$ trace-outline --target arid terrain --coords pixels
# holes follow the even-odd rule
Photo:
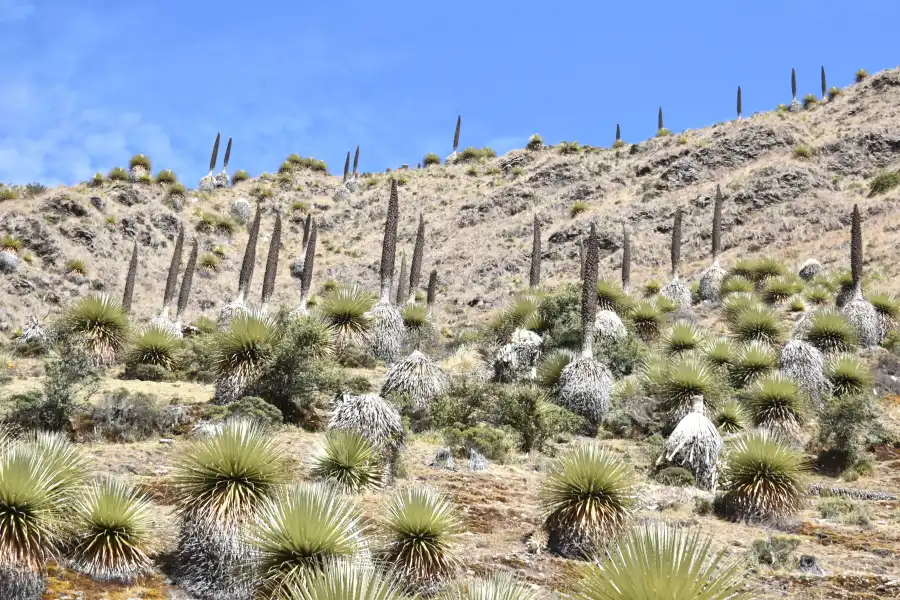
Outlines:
[[[430,270],[437,270],[439,283],[435,316],[440,364],[466,330],[482,326],[527,285],[534,216],[543,226],[542,283],[549,287],[578,279],[580,243],[592,222],[599,233],[600,277],[619,280],[624,223],[632,230],[632,282],[637,288],[651,280],[668,281],[670,232],[676,206],[684,212],[682,276],[693,282],[709,262],[711,213],[716,186],[724,192],[722,266],[750,255],[776,257],[795,273],[806,259],[817,259],[830,274],[849,268],[851,208],[856,203],[862,213],[866,282],[877,291],[900,293],[897,233],[900,228],[900,186],[874,194],[870,184],[877,175],[900,169],[900,68],[874,74],[827,101],[797,112],[778,110],[650,140],[634,140],[616,149],[560,144],[467,163],[359,174],[359,190],[344,198],[339,166],[330,165],[333,175],[298,169],[282,175],[262,175],[216,191],[187,190],[174,204],[164,185],[124,181],[16,191],[18,197],[0,201],[0,233],[22,241],[16,272],[0,273],[0,350],[6,348],[31,314],[48,322],[82,296],[101,290],[121,298],[132,244],[139,242],[139,262],[132,319],[144,323],[158,314],[178,224],[199,240],[200,252],[220,256],[218,270],[202,270],[195,279],[186,322],[215,317],[221,304],[235,296],[248,227],[237,223],[232,232],[198,226],[206,216],[228,217],[235,199],[260,200],[265,209],[250,300],[258,301],[275,209],[285,215],[274,303],[293,307],[298,301],[300,282],[292,266],[300,255],[303,220],[311,213],[320,227],[312,291],[322,295],[325,282],[357,283],[375,292],[391,177],[399,178],[400,212],[398,251],[411,258],[419,215],[424,215],[426,230],[422,292]],[[647,477],[658,449],[641,439],[603,439],[641,475],[638,520],[663,520],[699,529],[747,567],[746,586],[758,600],[870,600],[900,597],[900,360],[881,347],[861,354],[873,372],[879,419],[895,440],[869,449],[873,468],[852,481],[814,471],[808,483],[881,492],[894,499],[858,501],[865,516],[854,521],[822,516],[819,497],[810,494],[802,511],[778,524],[731,523],[695,508],[713,495],[692,487],[665,486]],[[580,438],[558,441],[549,452],[514,453],[506,464],[492,463],[486,471],[470,472],[462,459],[455,471],[429,466],[443,442],[438,432],[414,434],[403,456],[404,481],[430,484],[448,493],[464,517],[463,556],[469,574],[509,570],[551,598],[568,591],[578,563],[541,550],[538,495],[548,462]],[[95,474],[113,474],[141,486],[159,506],[157,518],[163,553],[172,549],[176,533],[169,474],[173,457],[189,440],[188,434],[131,443],[83,443]],[[54,564],[46,600],[190,600],[161,572],[132,586],[101,585]],[[119,366],[108,371],[101,390],[127,389],[151,394],[161,404],[197,407],[212,400],[215,386],[204,382],[122,380]],[[825,574],[801,573],[794,563],[772,568],[754,561],[753,541],[783,535],[799,541],[792,554],[815,556]],[[313,450],[325,436],[287,425],[276,430],[301,480],[307,475]],[[0,415],[3,397],[39,388],[44,370],[41,358],[22,357],[11,380],[0,384]],[[385,492],[366,492],[358,500],[370,520],[378,516]],[[712,307],[695,306],[695,320],[721,332],[725,329]],[[379,388],[387,369],[380,363],[353,370]],[[84,261],[84,274],[67,272],[70,260]],[[814,424],[805,425],[803,436],[814,436]],[[781,312],[789,324],[798,316]]]

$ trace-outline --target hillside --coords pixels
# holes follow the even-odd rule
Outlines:
[[[15,330],[29,314],[42,315],[93,289],[120,295],[133,239],[137,238],[141,251],[134,309],[138,318],[149,318],[158,310],[173,240],[179,221],[193,234],[204,212],[227,216],[234,199],[271,194],[264,205],[281,207],[289,218],[282,242],[276,299],[285,304],[296,302],[299,286],[289,267],[301,250],[302,221],[309,210],[320,221],[320,235],[314,287],[329,279],[358,282],[375,290],[390,176],[400,176],[400,249],[410,256],[419,213],[426,217],[427,238],[423,273],[436,269],[440,277],[439,322],[446,326],[477,323],[526,284],[531,225],[535,213],[544,226],[544,281],[552,284],[577,275],[580,240],[592,220],[601,234],[601,276],[618,277],[623,221],[632,228],[635,246],[633,282],[666,277],[671,216],[677,205],[685,210],[684,271],[691,278],[707,264],[712,195],[719,184],[726,195],[723,226],[724,264],[748,253],[773,255],[795,266],[812,257],[831,267],[844,267],[848,251],[847,227],[852,204],[859,203],[866,224],[865,255],[870,273],[883,275],[885,291],[900,291],[894,243],[900,188],[869,197],[869,186],[876,173],[900,166],[900,70],[888,70],[850,86],[832,100],[799,112],[778,110],[695,130],[628,144],[618,149],[561,145],[535,150],[515,150],[501,157],[469,163],[362,175],[358,191],[345,198],[336,196],[342,178],[300,168],[280,177],[266,175],[212,192],[187,191],[180,212],[168,201],[164,184],[120,182],[6,193],[19,198],[0,201],[0,235],[8,234],[22,241],[27,258],[15,273],[4,275],[0,289],[0,326]],[[214,315],[217,305],[234,294],[247,228],[239,227],[232,235],[198,232],[202,253],[218,249],[224,257],[218,273],[206,272],[195,289],[187,319]],[[252,300],[258,298],[272,218],[263,223]],[[87,276],[67,275],[65,265],[71,259],[84,260]],[[571,216],[574,203],[583,203],[584,212]]]

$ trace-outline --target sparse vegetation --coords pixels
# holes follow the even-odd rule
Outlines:
[[[474,161],[479,161],[496,158],[496,153],[490,147],[481,148],[467,147],[457,155],[456,162],[459,163],[464,163]]]
[[[864,69],[859,69],[855,74],[855,80],[857,83],[861,82],[869,76],[869,73]]]
[[[875,176],[870,183],[869,190],[869,197],[885,193],[897,187],[900,183],[900,171],[886,171]]]
[[[589,207],[588,203],[581,201],[576,201],[571,204],[569,211],[571,216],[574,217],[583,212],[587,211]]]
[[[530,150],[538,150],[544,147],[544,143],[543,138],[538,134],[533,134],[529,139],[527,143],[526,148]]]
[[[803,105],[805,109],[810,109],[814,107],[818,104],[819,99],[813,94],[807,94],[803,100]]]
[[[441,161],[440,157],[434,153],[427,153],[423,159],[422,163],[423,167],[426,167],[434,165],[440,165]]]
[[[232,176],[232,185],[235,185],[241,182],[249,180],[250,176],[248,172],[244,170],[237,170]]]
[[[156,183],[165,185],[172,184],[177,182],[177,177],[174,172],[168,169],[165,169],[158,172],[155,178]]]
[[[129,172],[120,167],[113,167],[107,174],[106,178],[111,181],[128,181],[130,178]]]
[[[129,169],[133,169],[136,167],[140,167],[144,169],[149,173],[152,169],[152,165],[150,159],[146,156],[142,154],[135,154],[129,161]]]
[[[794,147],[793,152],[794,158],[801,160],[806,160],[811,158],[813,153],[809,147],[805,145],[799,145]]]

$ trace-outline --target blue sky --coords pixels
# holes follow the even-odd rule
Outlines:
[[[859,67],[873,72],[899,64],[896,35],[900,4],[897,0],[819,0],[815,2],[658,1],[598,2],[468,1],[343,2],[160,0],[131,3],[118,0],[0,0],[0,182],[73,183],[125,162],[137,151],[150,155],[156,168],[171,168],[191,187],[205,174],[214,134],[235,138],[230,170],[273,171],[290,152],[326,159],[332,172],[341,172],[345,152],[361,144],[361,171],[377,171],[419,161],[426,152],[450,153],[456,114],[463,114],[461,146],[491,146],[499,153],[524,145],[531,133],[541,133],[547,141],[574,140],[591,145],[609,145],[620,122],[624,139],[637,142],[655,133],[657,106],[663,105],[667,127],[675,132],[733,118],[736,85],[742,85],[745,115],[790,101],[790,68],[797,68],[800,95],[819,92],[819,67],[825,65],[831,85],[848,85]]]

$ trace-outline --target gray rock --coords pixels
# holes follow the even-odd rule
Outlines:
[[[359,182],[357,177],[353,175],[348,181],[343,184],[351,193],[356,193],[359,188]]]
[[[794,99],[793,99],[788,108],[788,111],[794,113],[794,112],[798,112],[803,110],[803,106],[802,105],[798,100]]]
[[[223,171],[214,176],[214,186],[217,188],[225,188],[230,186],[230,180],[227,174]]]
[[[333,200],[336,202],[349,202],[351,196],[349,191],[344,185],[338,187],[333,196]]]
[[[109,195],[112,200],[128,207],[132,206],[143,202],[137,193],[132,187],[119,185],[110,190]]]
[[[105,201],[100,197],[96,196],[92,196],[89,201],[93,207],[102,212],[105,211],[106,205]]]
[[[304,261],[298,258],[292,261],[290,265],[290,273],[292,277],[298,279],[298,280],[302,278],[302,276],[304,265]]]
[[[201,178],[199,185],[199,189],[203,191],[212,191],[216,189],[215,180],[212,175],[208,175]]]
[[[798,570],[807,574],[820,575],[824,575],[825,571],[821,566],[817,558],[811,555],[801,555],[798,566]]]
[[[822,270],[822,266],[820,262],[814,259],[809,259],[804,262],[799,271],[799,277],[806,281],[810,281]]]

